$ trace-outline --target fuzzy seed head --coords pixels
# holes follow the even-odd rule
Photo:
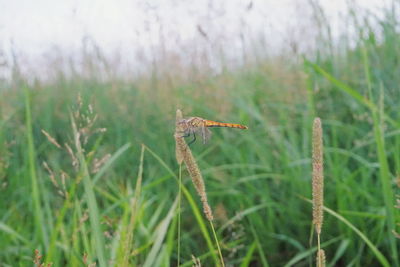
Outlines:
[[[326,259],[324,250],[320,249],[317,253],[317,259],[316,257],[317,267],[325,267],[326,265]]]
[[[312,176],[312,184],[313,206],[313,224],[315,225],[317,234],[320,234],[322,226],[323,220],[323,188],[324,184],[323,169],[323,147],[321,119],[316,118],[313,125],[312,148],[312,163],[313,169]]]
[[[176,131],[174,136],[176,143],[176,157],[179,165],[183,162],[184,162],[191,178],[195,188],[200,197],[201,201],[203,205],[203,210],[206,217],[209,221],[213,221],[213,216],[212,211],[208,203],[204,181],[199,168],[191,151],[189,147],[182,136],[182,131],[181,131],[179,122],[182,120],[182,112],[179,110],[177,110],[176,117],[177,121],[176,126]]]

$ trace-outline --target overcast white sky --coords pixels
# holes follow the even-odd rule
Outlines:
[[[8,62],[12,50],[22,57],[27,64],[43,64],[52,52],[72,56],[82,51],[83,40],[86,35],[98,46],[106,56],[112,57],[118,54],[129,64],[140,54],[145,57],[151,57],[161,48],[178,54],[193,53],[190,49],[200,47],[204,50],[214,50],[221,47],[232,57],[238,56],[244,42],[251,47],[250,38],[262,35],[268,49],[276,51],[293,39],[306,43],[309,37],[310,9],[309,0],[255,0],[251,1],[233,0],[200,0],[196,1],[160,0],[149,1],[139,0],[66,0],[62,1],[46,0],[0,0],[0,48]],[[334,27],[333,31],[340,31],[340,15],[347,10],[345,0],[319,0]],[[381,6],[384,1],[374,0],[358,0],[356,4],[374,10]]]

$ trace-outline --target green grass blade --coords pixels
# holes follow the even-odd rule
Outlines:
[[[92,229],[93,245],[95,246],[96,254],[100,267],[104,267],[108,266],[106,259],[105,247],[104,238],[101,229],[100,223],[101,219],[95,194],[93,188],[93,182],[91,179],[83,150],[81,146],[80,137],[73,117],[71,113],[70,117],[72,125],[74,137],[75,145],[77,152],[77,157],[79,161],[81,172],[83,176],[83,181],[85,192],[85,198],[87,202],[89,210],[89,214],[90,224]]]
[[[305,65],[308,66],[312,67],[316,72],[320,74],[333,84],[340,90],[345,92],[351,96],[360,103],[367,107],[372,111],[376,111],[378,109],[376,105],[368,99],[351,87],[342,82],[334,77],[319,66],[316,64],[309,61],[305,60]],[[390,123],[398,128],[400,128],[400,123],[396,121],[384,114],[383,117]]]
[[[381,119],[383,115],[383,95],[381,95],[382,99],[381,103],[382,103],[379,110],[376,109],[372,110],[372,114],[374,131],[374,135],[376,143],[376,148],[378,153],[380,179],[382,184],[382,193],[385,205],[387,218],[387,233],[391,246],[391,254],[394,262],[398,267],[398,257],[397,244],[396,237],[392,233],[396,226],[395,217],[396,219],[396,211],[394,205],[395,205],[394,194],[391,184],[391,175],[389,169],[388,156],[386,152],[384,134],[383,127],[383,122]],[[369,70],[369,64],[368,57],[366,49],[363,49],[364,69],[368,87],[369,95],[372,100],[372,85],[371,76]]]
[[[296,264],[305,259],[311,255],[314,255],[318,248],[316,247],[315,247],[302,251],[294,256],[289,262],[284,265],[286,267],[296,266]],[[321,248],[324,248],[340,240],[343,237],[337,237],[321,244]]]
[[[329,261],[328,267],[331,267],[336,266],[336,262],[342,257],[346,250],[349,246],[350,245],[350,241],[348,239],[344,239],[340,244],[339,248],[337,249],[335,254],[330,262]]]
[[[21,235],[19,234],[13,229],[9,226],[1,222],[0,223],[0,230],[8,234],[14,238],[17,239],[22,242],[26,245],[30,247],[33,247],[30,241],[29,241]]]
[[[333,84],[339,89],[345,92],[351,96],[360,103],[366,106],[370,109],[372,110],[376,109],[376,106],[370,101],[363,96],[358,92],[349,86],[342,82],[337,79],[323,69],[319,66],[318,65],[307,60],[305,60],[306,67],[307,66],[309,66],[324,77]]]
[[[269,265],[267,259],[265,255],[265,253],[262,247],[258,236],[256,231],[255,230],[253,226],[251,226],[251,230],[257,246],[258,253],[260,256],[261,262],[263,267],[269,267]]]
[[[135,227],[137,220],[142,188],[143,171],[144,157],[145,148],[143,144],[141,147],[139,166],[136,183],[134,197],[130,203],[131,207],[127,209],[130,210],[130,217],[129,221],[127,225],[122,225],[121,229],[124,229],[124,231],[121,235],[119,247],[120,251],[119,252],[119,256],[116,260],[118,266],[129,266],[129,260],[133,246],[134,234]]]
[[[149,267],[156,266],[154,264],[157,258],[157,255],[160,255],[159,252],[168,230],[168,228],[175,212],[176,212],[176,207],[178,202],[178,198],[176,198],[167,215],[161,223],[157,230],[155,234],[155,238],[154,243],[151,250],[147,256],[145,261],[143,265],[143,267]]]
[[[68,196],[65,200],[62,207],[59,212],[57,218],[55,226],[51,234],[50,239],[50,243],[47,255],[46,256],[46,261],[44,262],[56,262],[55,257],[56,252],[58,251],[57,244],[56,244],[59,233],[63,230],[65,226],[64,224],[64,220],[68,210],[73,203],[75,196],[77,185],[76,181],[79,180],[78,176],[70,187],[68,192]]]
[[[241,263],[240,267],[246,267],[250,266],[250,265],[252,258],[253,254],[257,246],[257,245],[256,241],[253,241],[253,242],[248,249],[246,254]]]
[[[391,266],[386,258],[377,248],[368,238],[367,236],[358,229],[355,226],[342,216],[334,211],[324,206],[324,210],[342,222],[346,225],[358,235],[367,245],[368,246],[379,261],[384,267],[389,267]],[[302,199],[312,204],[312,201],[303,197],[299,197]]]
[[[42,193],[40,190],[39,180],[38,179],[36,169],[36,160],[33,136],[32,125],[31,105],[30,92],[28,88],[24,88],[25,94],[25,103],[26,129],[28,148],[28,155],[29,173],[31,180],[32,196],[32,200],[34,207],[33,215],[35,223],[35,232],[37,236],[43,245],[47,248],[48,246],[48,236],[45,229],[46,229],[44,222],[44,215],[41,203],[41,199],[40,197]]]
[[[219,260],[215,251],[211,237],[209,234],[205,221],[200,211],[197,206],[195,201],[190,193],[186,187],[182,184],[181,183],[182,189],[182,191],[188,201],[190,206],[197,221],[204,238],[205,238],[208,247],[210,251],[214,261],[217,266],[219,265]],[[159,161],[162,166],[169,172],[171,176],[175,178],[175,179],[179,184],[179,180],[176,175],[166,163],[155,153],[150,149],[147,146],[146,149],[153,157]]]
[[[365,234],[364,234],[346,219],[345,218],[334,211],[324,206],[324,210],[335,217],[341,221],[354,231],[368,246],[372,251],[382,265],[383,266],[387,267],[391,266],[387,260],[384,256],[377,248],[367,237]]]
[[[85,223],[81,223],[81,225],[79,231],[80,242],[82,243],[83,247],[83,253],[87,255],[89,260],[93,259],[94,257],[93,253],[97,252],[96,251],[92,251],[89,238],[90,237],[89,232],[91,230],[88,230]],[[80,220],[81,220],[87,215],[83,213],[80,202],[76,199],[74,203],[75,209],[74,211],[79,219]]]

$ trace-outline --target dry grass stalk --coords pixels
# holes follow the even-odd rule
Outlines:
[[[200,259],[195,257],[196,256],[191,255],[193,263],[192,267],[201,267],[201,264]]]
[[[62,148],[60,144],[48,133],[44,130],[43,129],[41,130],[44,135],[45,135],[49,142],[56,146],[56,147],[60,149]]]
[[[323,171],[323,151],[322,130],[321,121],[318,117],[314,120],[313,131],[312,143],[313,149],[312,161],[313,169],[312,185],[313,207],[313,223],[315,226],[317,234],[320,235],[323,221],[323,186],[324,182]]]
[[[90,267],[96,267],[96,262],[88,263],[88,261],[87,257],[88,257],[87,253],[84,253],[83,256],[83,262],[85,266]]]
[[[94,173],[98,173],[105,163],[111,158],[111,154],[108,153],[101,158],[100,159],[96,158],[93,159],[92,168],[91,172]]]
[[[50,179],[54,186],[58,189],[60,188],[56,180],[54,172],[52,170],[48,165],[46,161],[44,161],[43,164],[44,168],[46,169],[49,174]]]
[[[317,253],[317,267],[325,267],[326,265],[326,261],[325,254],[324,250],[320,249]]]
[[[79,169],[79,162],[75,155],[75,154],[72,149],[69,145],[70,144],[66,143],[64,144],[66,149],[68,153],[71,158],[72,162],[72,165],[76,171]]]
[[[177,110],[176,115],[177,122],[176,127],[176,131],[174,136],[176,141],[176,157],[179,165],[183,160],[189,173],[192,179],[194,185],[203,205],[203,210],[206,217],[209,221],[213,221],[213,216],[212,211],[208,203],[205,187],[204,181],[198,166],[194,158],[190,149],[182,136],[182,130],[177,123],[183,118],[181,110]]]
[[[42,255],[40,255],[40,253],[38,249],[35,249],[34,253],[35,253],[34,259],[33,261],[36,267],[51,267],[52,265],[52,263],[46,263],[48,264],[42,263]]]
[[[54,172],[48,165],[46,161],[44,161],[43,164],[44,167],[49,174],[50,179],[53,185],[57,190],[58,193],[63,197],[67,196],[66,195],[64,191],[62,190],[57,181],[55,177],[56,177],[55,173]],[[63,189],[65,190],[65,186]]]

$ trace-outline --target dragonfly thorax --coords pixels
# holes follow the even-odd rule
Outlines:
[[[191,118],[183,119],[180,121],[179,122],[180,126],[184,128],[185,130],[193,128],[203,127],[205,126],[204,119],[197,117],[189,117]]]

